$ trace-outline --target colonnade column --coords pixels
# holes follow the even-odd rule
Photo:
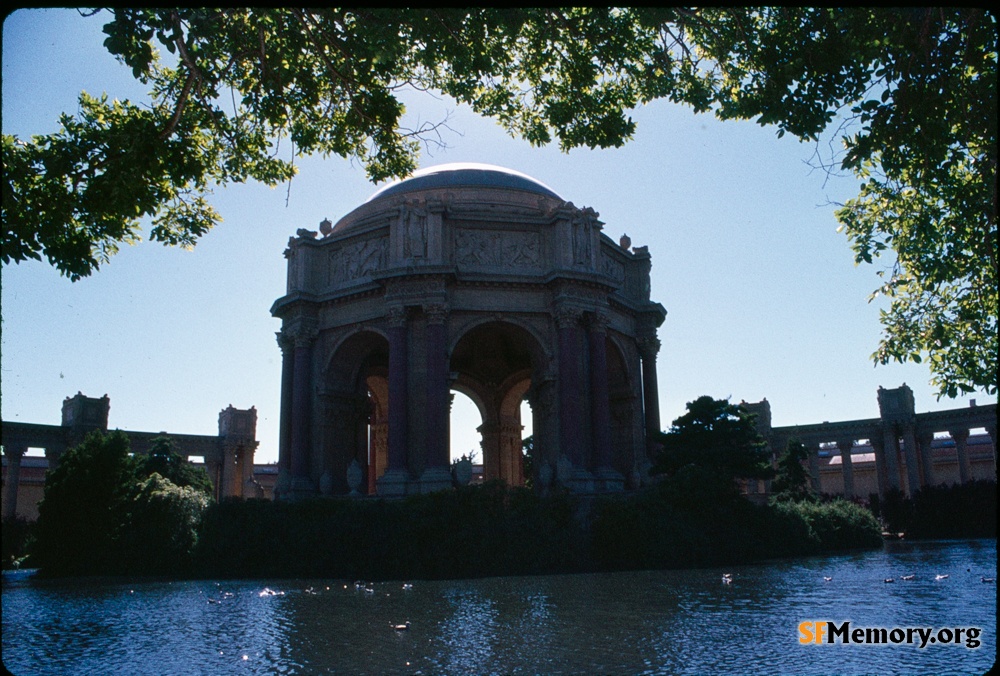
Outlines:
[[[223,460],[221,478],[222,489],[219,494],[223,497],[239,497],[237,490],[239,473],[239,468],[237,464],[237,455],[235,447],[227,444],[223,449]]]
[[[561,309],[554,313],[558,329],[559,369],[560,453],[576,467],[581,468],[583,463],[581,427],[583,420],[581,393],[583,387],[578,360],[581,343],[581,329],[578,322],[580,314],[577,310]],[[558,477],[562,482],[567,477]]]
[[[17,501],[20,477],[21,462],[27,448],[19,445],[5,444],[2,452],[8,462],[6,483],[4,489],[2,508],[2,519],[6,521],[15,519],[17,515]]]
[[[933,438],[933,432],[922,432],[917,439],[917,445],[919,449],[921,468],[921,487],[933,486],[935,482],[934,475],[932,450]]]
[[[407,466],[408,418],[408,331],[406,311],[401,305],[389,309],[388,316],[389,361],[388,396],[388,469],[378,482],[378,493],[384,495],[401,495],[406,493],[406,484],[409,478]]]
[[[643,406],[648,449],[656,435],[662,431],[660,423],[656,361],[660,346],[660,341],[654,336],[638,339],[638,346],[641,358],[642,374]]]
[[[425,469],[421,479],[421,491],[426,492],[451,487],[451,478],[449,467],[449,416],[450,410],[449,379],[445,324],[449,308],[443,304],[428,304],[424,309],[426,320],[425,338],[426,354],[426,393],[424,417],[425,421]]]
[[[597,478],[605,490],[619,491],[624,489],[624,478],[613,467],[611,436],[611,422],[607,354],[606,346],[608,318],[604,314],[596,313],[590,316],[589,328],[590,383],[591,395],[591,425]]]
[[[819,443],[810,443],[806,444],[808,469],[810,476],[811,487],[818,494],[821,490],[821,486],[819,470]]]
[[[279,442],[278,475],[275,487],[275,499],[286,498],[291,488],[291,423],[294,374],[294,341],[283,332],[276,332],[277,341],[282,353],[282,371],[280,397]]]
[[[845,439],[837,442],[838,448],[841,454],[844,489],[844,497],[847,499],[853,499],[854,495],[854,487],[852,457],[853,440],[849,439]]]
[[[948,431],[955,443],[958,464],[959,478],[959,483],[964,484],[971,480],[971,474],[967,448],[966,444],[969,436],[969,429],[958,429]]]
[[[883,428],[881,444],[877,446],[874,439],[871,441],[878,455],[881,446],[881,455],[883,459],[883,465],[885,469],[885,485],[888,490],[900,490],[899,461],[899,452],[898,439],[894,426],[890,424]]]
[[[290,439],[291,471],[292,478],[291,489],[293,496],[297,498],[310,496],[316,491],[310,476],[310,433],[312,398],[312,347],[317,331],[311,326],[300,326],[292,335],[294,342],[291,429]],[[228,466],[224,466],[222,481],[229,473]]]
[[[920,476],[921,476],[916,445],[916,436],[912,425],[907,424],[903,431],[904,454],[905,453],[907,472],[908,494],[912,496],[918,491],[921,486]]]
[[[987,432],[991,440],[992,451],[994,471],[994,481],[996,477],[997,444],[997,425],[991,425],[986,427]]]

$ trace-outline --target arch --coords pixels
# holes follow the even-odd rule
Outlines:
[[[544,352],[533,333],[517,323],[494,319],[477,322],[464,331],[455,343],[450,355],[450,370],[455,377],[453,388],[468,395],[479,408],[483,422],[480,428],[484,480],[500,479],[511,485],[519,486],[525,484],[521,448],[521,434],[520,405],[530,388],[535,376],[541,369],[540,357]]]
[[[362,328],[343,337],[332,350],[321,377],[318,398],[320,418],[318,422],[319,444],[314,444],[312,465],[314,478],[323,494],[344,494],[354,490],[368,494],[374,493],[376,480],[387,468],[388,374],[388,342],[384,335],[369,328]],[[348,470],[354,462],[362,469],[359,485],[349,485]]]
[[[638,460],[634,449],[641,440],[636,431],[637,418],[636,414],[638,397],[634,375],[630,372],[628,359],[619,342],[609,333],[606,340],[608,379],[608,390],[610,413],[613,468],[629,481],[637,483],[636,476]]]
[[[460,342],[471,332],[481,327],[497,324],[509,325],[525,332],[530,335],[533,340],[532,346],[533,352],[539,366],[547,365],[553,359],[553,354],[547,347],[551,339],[541,334],[537,328],[529,323],[525,322],[514,316],[506,315],[502,317],[498,315],[491,316],[477,316],[468,320],[462,325],[454,329],[450,335],[450,342],[448,346],[448,354],[452,355]]]

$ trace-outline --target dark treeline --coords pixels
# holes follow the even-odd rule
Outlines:
[[[212,577],[336,577],[348,579],[427,579],[725,565],[769,558],[879,546],[879,526],[868,510],[843,501],[828,504],[784,503],[772,506],[754,505],[736,495],[723,501],[692,501],[663,484],[635,494],[586,498],[564,494],[541,497],[530,491],[491,483],[398,500],[316,500],[300,502],[224,501],[207,509],[194,559],[197,574]]]
[[[760,506],[733,494],[708,496],[667,481],[640,492],[587,498],[563,493],[543,497],[527,489],[511,489],[497,482],[401,499],[319,499],[296,502],[232,499],[208,505],[184,553],[175,549],[169,563],[160,558],[164,544],[136,538],[117,544],[117,563],[103,561],[101,570],[51,568],[48,574],[151,574],[204,577],[334,577],[346,579],[425,579],[730,565],[772,558],[818,554],[879,546],[881,529],[907,533],[906,538],[996,537],[995,482],[985,482],[923,490],[910,500],[894,494],[881,501],[873,499],[873,511],[846,501],[780,501]],[[4,523],[4,562],[29,554],[23,566],[32,566],[32,528],[23,522]],[[60,556],[68,561],[83,553],[61,548]]]
[[[977,480],[960,485],[924,487],[910,498],[906,498],[900,491],[889,492],[881,500],[876,493],[870,497],[871,510],[878,516],[888,530],[894,533],[903,533],[911,539],[966,538],[997,537],[997,487],[995,481]]]
[[[841,499],[822,499],[809,489],[796,445],[791,444],[777,464],[774,493],[767,504],[757,504],[740,495],[734,477],[769,474],[743,410],[704,397],[691,405],[692,415],[676,420],[671,434],[692,439],[684,446],[669,436],[653,484],[637,492],[586,496],[553,490],[548,495],[495,482],[403,498],[320,498],[297,501],[238,500],[212,501],[207,476],[186,464],[165,439],[146,457],[133,457],[124,434],[91,435],[48,474],[38,524],[4,523],[4,563],[40,568],[44,575],[164,575],[176,577],[332,577],[348,579],[428,579],[733,565],[773,558],[827,553],[880,546],[882,530],[906,533],[908,538],[996,537],[996,483],[988,482],[924,489],[908,500],[896,492],[881,500],[872,495],[872,509]],[[725,432],[724,442],[690,453],[708,427]]]

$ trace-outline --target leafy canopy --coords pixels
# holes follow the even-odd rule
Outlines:
[[[213,487],[205,468],[197,466],[187,461],[178,451],[175,443],[170,437],[160,436],[152,440],[148,454],[140,460],[141,470],[142,475],[149,477],[155,473],[175,486],[180,487],[189,487],[209,496],[213,495]]]
[[[889,296],[876,362],[927,360],[939,394],[950,396],[980,388],[996,394],[995,356],[997,352],[996,99],[997,36],[995,16],[977,8],[781,8],[736,8],[206,9],[202,8],[114,9],[105,29],[105,47],[151,89],[148,105],[81,94],[78,116],[62,115],[60,132],[26,140],[3,136],[3,263],[45,258],[73,280],[91,274],[124,244],[139,240],[142,222],[151,221],[150,239],[190,247],[220,219],[205,198],[215,186],[254,180],[273,185],[292,179],[298,155],[316,153],[358,159],[372,180],[405,176],[416,167],[420,144],[434,138],[436,126],[404,127],[402,90],[441,91],[536,145],[557,141],[561,148],[621,146],[636,129],[627,111],[661,97],[725,119],[750,119],[810,142],[839,132],[844,151],[827,160],[861,179],[860,193],[836,212],[859,263],[884,262],[877,294]]]
[[[772,474],[766,442],[758,432],[755,424],[756,416],[742,406],[730,404],[727,400],[716,400],[709,396],[703,396],[687,404],[687,413],[674,420],[669,431],[659,437],[661,449],[654,460],[653,473],[674,476],[690,467],[709,471],[703,476],[714,476],[719,483],[731,484],[738,479],[755,479],[770,478]]]
[[[788,443],[785,450],[778,459],[776,465],[776,473],[771,485],[772,498],[780,501],[789,500],[794,501],[815,500],[816,496],[811,488],[809,474],[804,463],[808,460],[808,448],[798,440],[792,439]]]
[[[47,473],[43,499],[40,504],[33,558],[46,574],[59,575],[178,572],[188,564],[197,540],[197,530],[210,499],[211,489],[204,470],[190,466],[188,471],[174,465],[176,455],[169,439],[159,437],[154,443],[154,454],[146,457],[133,456],[126,433],[115,431],[110,433],[92,432],[82,443],[66,452],[56,467]],[[177,484],[158,472],[157,468],[164,469],[182,484]]]

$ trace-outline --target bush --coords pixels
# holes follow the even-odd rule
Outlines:
[[[918,539],[941,538],[996,537],[997,503],[996,482],[979,480],[959,485],[928,487],[923,488],[910,498],[906,498],[900,491],[892,491],[881,499],[876,495],[870,496],[872,508],[882,522],[886,530],[905,533],[908,538]]]
[[[2,527],[2,560],[4,568],[18,568],[29,567],[33,565],[29,560],[28,554],[33,545],[34,537],[34,526],[21,516],[16,518],[3,520]]]
[[[881,527],[871,511],[852,502],[842,499],[836,499],[830,502],[820,503],[809,499],[801,501],[784,501],[774,503],[774,509],[792,519],[799,519],[806,527],[805,539],[813,544],[817,551],[836,551],[876,547],[881,543]]]
[[[577,569],[583,559],[572,502],[564,496],[542,498],[524,489],[508,489],[501,484],[492,483],[394,500],[319,499],[299,502],[225,501],[209,507],[203,519],[196,556],[197,571],[203,576],[270,576],[301,577],[330,576],[352,579],[423,579],[558,572]]]
[[[178,486],[156,473],[134,486],[120,538],[126,559],[123,563],[127,571],[149,574],[184,573],[189,569],[197,540],[197,534],[203,514],[209,503],[207,495],[199,489],[189,486]]]

